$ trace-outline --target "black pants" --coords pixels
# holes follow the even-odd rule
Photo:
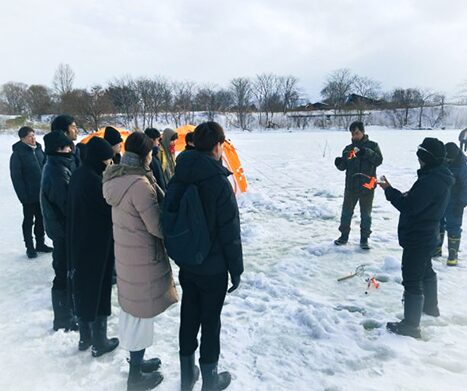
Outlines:
[[[423,281],[433,279],[436,275],[432,267],[431,255],[433,250],[431,247],[424,247],[422,248],[404,248],[402,258],[402,273],[403,281],[402,283],[406,291],[412,294],[417,295],[423,294]]]
[[[361,219],[361,236],[368,238],[371,233],[371,214],[374,195],[374,191],[357,192],[345,190],[339,231],[343,234],[349,235],[351,222],[356,204],[359,202]]]
[[[66,238],[57,238],[53,240],[53,251],[52,256],[53,260],[52,264],[55,274],[52,289],[57,290],[67,290],[68,286],[68,280],[67,276],[68,268],[67,255]]]
[[[181,318],[179,334],[180,354],[184,356],[190,356],[195,352],[198,346],[197,336],[201,325],[201,335],[200,362],[207,364],[218,362],[220,350],[221,313],[226,294],[228,279],[227,272],[210,276],[203,276],[180,270],[179,278],[182,289]]]
[[[23,208],[23,217],[24,215],[22,226],[23,237],[27,248],[34,248],[33,240],[32,235],[34,224],[34,235],[36,239],[36,243],[39,242],[43,242],[44,238],[44,230],[43,219],[39,202],[35,203],[27,204],[22,204]]]

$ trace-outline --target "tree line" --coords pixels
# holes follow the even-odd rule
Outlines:
[[[153,126],[157,123],[172,123],[176,126],[186,123],[195,123],[195,114],[202,113],[204,120],[214,120],[217,115],[222,114],[229,118],[230,125],[243,129],[251,129],[255,120],[261,127],[272,128],[278,125],[274,122],[280,113],[282,117],[298,112],[307,112],[318,107],[306,103],[306,95],[300,87],[298,79],[290,75],[260,74],[253,77],[240,77],[230,80],[227,86],[203,85],[188,81],[172,81],[162,76],[136,78],[129,76],[116,78],[104,85],[93,85],[84,89],[74,87],[75,73],[68,64],[60,64],[55,72],[51,86],[34,84],[29,86],[20,82],[9,82],[2,85],[0,91],[0,114],[20,115],[31,118],[35,118],[60,112],[73,114],[82,129],[93,130],[108,122],[119,123],[128,128],[141,129]],[[422,127],[422,119],[426,111],[436,106],[439,113],[433,124],[440,123],[444,114],[445,97],[442,93],[428,89],[412,88],[397,88],[387,92],[382,90],[381,83],[370,78],[352,73],[349,69],[338,69],[327,76],[321,91],[322,100],[318,109],[331,110],[336,116],[351,112],[363,117],[365,110],[379,109],[387,111],[393,117],[394,127],[406,127],[411,119],[411,109],[419,108],[418,127]]]

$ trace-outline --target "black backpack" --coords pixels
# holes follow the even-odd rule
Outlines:
[[[200,265],[208,255],[211,247],[211,242],[208,228],[204,212],[197,185],[193,184],[188,185],[181,183],[172,181],[167,190],[163,206],[162,223],[165,246],[169,257],[174,260],[178,266],[193,266]]]

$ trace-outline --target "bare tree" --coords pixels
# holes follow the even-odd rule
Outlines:
[[[27,94],[27,85],[23,83],[13,82],[9,82],[4,84],[3,84],[0,95],[6,114],[18,115],[27,114],[28,109]]]
[[[279,77],[280,90],[282,99],[282,106],[283,106],[282,110],[285,115],[290,109],[295,107],[300,99],[300,92],[298,88],[298,79],[292,76]]]
[[[232,98],[232,109],[236,112],[238,126],[243,130],[247,130],[250,121],[248,121],[251,109],[253,95],[251,81],[247,78],[236,78],[230,81],[230,90]]]
[[[342,107],[345,103],[348,96],[353,90],[355,83],[356,77],[349,69],[345,68],[343,69],[339,69],[330,74],[327,78],[323,88],[321,91],[321,95],[323,98],[324,102],[330,105],[334,108],[338,109]]]
[[[138,124],[137,117],[139,106],[139,100],[134,81],[128,75],[119,79],[116,79],[109,83],[107,90],[108,95],[117,113],[122,114],[124,119],[125,126],[130,127],[133,120],[135,121],[136,128]]]
[[[41,85],[31,85],[28,89],[26,94],[26,98],[30,114],[39,117],[46,114],[52,114],[54,108],[53,106],[54,104],[52,96],[52,91],[48,87]]]
[[[421,95],[419,90],[415,88],[401,89],[403,88],[396,88],[391,94],[390,100],[393,110],[396,114],[400,110],[403,114],[402,126],[407,126],[409,119],[409,113],[410,109],[420,106],[420,99]]]
[[[172,90],[173,94],[171,110],[172,119],[174,120],[176,127],[182,126],[182,123],[194,123],[194,99],[196,92],[196,86],[194,82],[186,82],[174,82],[172,85]]]
[[[58,96],[62,97],[64,95],[71,92],[73,89],[73,85],[75,77],[75,74],[70,65],[61,63],[58,67],[54,75],[53,82],[53,87]]]
[[[100,85],[95,85],[88,90],[90,91],[83,91],[78,113],[82,116],[83,128],[90,127],[94,130],[98,129],[103,125],[104,121],[109,120],[108,116],[113,112],[113,106],[111,100],[107,92]]]
[[[260,114],[259,123],[266,127],[273,127],[272,120],[274,112],[282,111],[283,107],[281,99],[281,82],[279,77],[273,74],[261,74],[256,76],[252,89],[258,106],[258,110]],[[265,113],[265,122],[262,121],[262,113]]]

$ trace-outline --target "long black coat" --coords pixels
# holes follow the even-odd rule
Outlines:
[[[158,157],[158,152],[153,151],[152,160],[150,166],[157,183],[161,189],[165,192],[167,187],[167,184],[163,173],[162,166],[162,165]]]
[[[13,152],[10,159],[10,173],[14,188],[19,200],[23,204],[27,204],[38,203],[40,198],[40,186],[43,167],[45,163],[45,155],[40,144],[36,142],[36,148],[32,148],[20,140],[12,146]]]
[[[44,219],[44,223],[47,234],[52,240],[62,239],[66,239],[66,229],[68,194],[68,188],[71,177],[71,171],[74,164],[73,156],[70,152],[66,154],[55,153],[47,155],[47,160],[42,173],[40,197],[41,208]]]
[[[193,183],[197,184],[211,240],[211,251],[201,265],[182,268],[197,275],[211,275],[218,274],[228,271],[233,275],[241,275],[243,271],[243,260],[240,227],[239,212],[234,192],[228,178],[231,173],[218,161],[206,154],[196,151],[187,151],[180,155],[175,168],[175,174],[169,183],[164,203],[168,208],[177,203],[177,188],[181,188],[185,185]]]
[[[352,143],[344,148],[341,158],[336,159],[335,166],[342,171],[346,171],[346,191],[363,193],[374,190],[369,190],[362,185],[370,181],[369,177],[376,177],[376,168],[382,164],[383,158],[380,148],[376,142],[369,140],[368,135],[365,135],[361,141]],[[350,158],[350,152],[357,146],[361,151],[356,157]]]
[[[94,321],[97,315],[108,316],[111,312],[111,301],[112,273],[114,262],[112,247],[113,246],[111,208],[104,200],[102,190],[102,174],[104,167],[102,163],[92,164],[87,160],[74,171],[71,179],[69,193],[69,240],[70,266],[74,304],[76,312],[79,318],[85,321]]]
[[[454,177],[447,167],[443,166],[432,168],[418,170],[418,179],[407,193],[403,193],[394,188],[390,187],[385,190],[386,197],[400,212],[400,216],[398,228],[399,244],[404,248],[424,247],[433,249],[437,244],[439,232],[439,223],[444,214],[449,201],[451,188],[454,183]]]

